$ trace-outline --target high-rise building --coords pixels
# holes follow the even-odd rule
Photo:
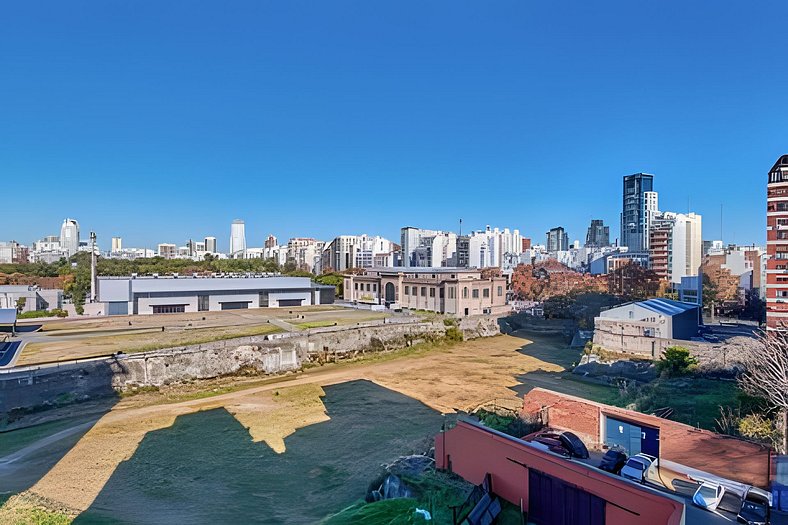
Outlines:
[[[766,281],[767,329],[784,329],[788,324],[788,272],[788,155],[783,155],[777,161],[769,172],[767,190],[767,246]]]
[[[603,220],[592,220],[587,232],[585,247],[605,247],[610,245],[609,226],[605,226]]]
[[[660,277],[667,278],[671,283],[679,285],[682,277],[698,276],[703,254],[702,231],[702,217],[694,213],[683,214],[670,212],[660,212],[651,219],[649,246],[649,265]]]
[[[112,237],[111,242],[111,252],[114,253],[122,251],[122,238],[118,237]]]
[[[269,234],[264,243],[264,248],[270,249],[275,247],[278,246],[278,242],[277,238],[273,235]]]
[[[568,235],[565,231],[563,227],[558,227],[550,229],[546,234],[546,252],[566,251],[569,247]]]
[[[623,177],[623,201],[621,219],[621,245],[627,247],[631,251],[643,252],[649,250],[649,227],[651,219],[658,209],[658,200],[657,193],[653,191],[653,174],[639,173]]]
[[[401,239],[402,261],[403,266],[408,267],[413,267],[418,266],[417,262],[416,252],[425,237],[433,237],[445,233],[440,231],[411,227],[403,227],[401,230]]]
[[[79,251],[79,226],[77,221],[73,219],[68,218],[63,221],[60,234],[60,244],[61,248],[65,253],[67,258],[75,254]]]
[[[245,230],[245,224],[243,220],[236,219],[232,222],[231,227],[230,245],[229,256],[232,258],[245,258],[246,247]]]
[[[217,253],[217,242],[215,237],[210,236],[204,238],[204,244],[205,252],[212,253]]]
[[[176,244],[166,243],[160,243],[157,247],[157,255],[166,259],[172,259],[176,258],[178,252]]]

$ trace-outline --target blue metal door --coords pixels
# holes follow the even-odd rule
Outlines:
[[[644,453],[651,455],[655,457],[659,457],[659,429],[648,427],[641,427],[642,432],[641,451]]]
[[[641,452],[641,443],[642,439],[641,432],[641,427],[630,423],[613,418],[607,416],[606,421],[605,443],[609,448],[618,447],[623,448],[627,453],[630,456]]]

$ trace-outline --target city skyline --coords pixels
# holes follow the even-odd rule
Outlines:
[[[495,9],[464,5],[360,6],[344,2],[327,6],[237,4],[231,9],[208,3],[203,9],[185,11],[173,5],[140,2],[132,9],[113,5],[81,12],[55,3],[43,14],[24,4],[10,6],[0,44],[5,49],[0,161],[7,193],[36,197],[37,213],[19,221],[29,203],[13,198],[0,209],[4,235],[28,244],[53,230],[63,217],[73,216],[102,240],[121,235],[129,246],[215,235],[226,250],[226,224],[238,216],[247,222],[250,245],[259,245],[270,232],[282,238],[305,235],[326,239],[351,229],[391,237],[406,223],[455,232],[460,216],[468,225],[515,224],[532,239],[559,223],[581,242],[590,219],[601,218],[617,232],[620,177],[641,171],[655,174],[662,208],[707,216],[708,239],[723,236],[728,242],[764,244],[763,196],[755,184],[778,156],[787,153],[788,133],[773,116],[785,101],[784,38],[763,28],[788,10],[784,3],[766,2],[743,9],[672,4],[683,15],[677,18],[668,6],[637,6],[624,2],[592,7],[579,2],[560,6],[505,3]],[[334,195],[346,187],[378,195],[380,205],[338,205]],[[638,32],[620,31],[626,21],[638,19]],[[51,191],[30,194],[30,180]],[[174,24],[185,28],[176,39],[170,30]],[[490,200],[477,199],[485,189],[493,192]],[[725,224],[718,224],[722,204]]]

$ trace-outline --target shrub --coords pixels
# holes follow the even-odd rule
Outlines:
[[[759,414],[750,414],[739,421],[738,429],[740,434],[751,439],[769,444],[774,448],[778,448],[782,441],[782,432],[777,428],[772,420]]]
[[[695,371],[698,365],[698,361],[690,352],[687,348],[678,346],[673,346],[666,349],[659,361],[657,363],[657,368],[661,373],[671,377],[686,375]]]
[[[454,342],[460,342],[464,340],[463,332],[456,327],[453,326],[446,329],[445,336],[446,340]]]

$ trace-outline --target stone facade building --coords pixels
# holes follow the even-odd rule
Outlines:
[[[456,268],[372,268],[366,270],[363,274],[346,276],[344,282],[344,298],[349,301],[363,303],[424,310],[461,316],[504,313],[510,309],[506,299],[506,279],[502,277],[483,278],[480,270]]]

